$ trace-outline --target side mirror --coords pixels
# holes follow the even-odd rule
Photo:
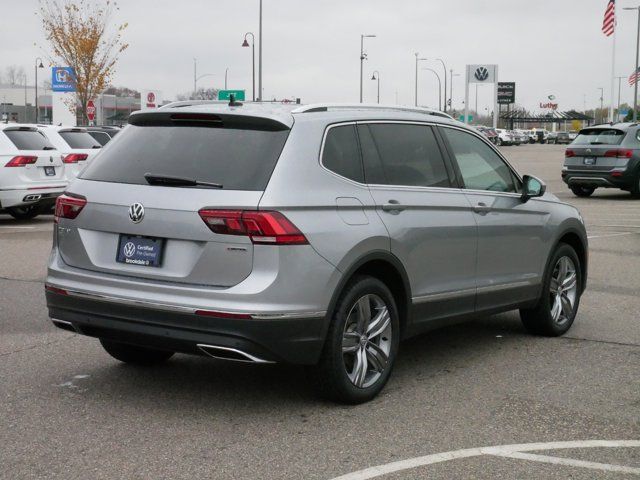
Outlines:
[[[531,198],[543,196],[546,191],[546,184],[541,180],[533,176],[527,175],[523,175],[523,190],[521,198],[524,203]]]

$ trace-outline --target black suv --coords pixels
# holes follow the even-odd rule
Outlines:
[[[622,123],[596,126],[583,129],[565,152],[565,159],[562,171],[562,178],[576,196],[589,197],[598,187],[611,188],[618,188],[630,192],[636,197],[640,197],[640,126],[636,123]]]

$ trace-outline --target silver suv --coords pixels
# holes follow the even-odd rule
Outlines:
[[[338,401],[357,403],[372,399],[386,384],[398,354],[399,341],[429,329],[479,315],[519,309],[527,331],[552,336],[564,334],[573,323],[587,278],[587,238],[579,211],[546,192],[543,182],[531,176],[521,177],[481,134],[437,112],[397,107],[314,105],[293,107],[233,102],[229,105],[179,103],[153,112],[133,114],[129,124],[80,175],[57,202],[53,251],[48,268],[46,295],[50,317],[56,326],[100,339],[107,352],[120,361],[142,364],[162,363],[176,352],[207,355],[220,359],[258,363],[287,362],[311,366],[320,391]]]

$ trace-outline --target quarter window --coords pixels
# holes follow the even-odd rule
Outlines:
[[[362,166],[355,129],[353,125],[336,126],[329,129],[326,137],[323,151],[322,160],[323,165],[328,169],[346,178],[362,183],[364,179]]]
[[[484,190],[500,192],[518,192],[517,183],[508,165],[485,143],[471,134],[458,130],[444,127],[442,130],[449,143],[463,179],[465,188],[476,190]]]
[[[365,169],[365,176],[367,183],[372,184],[431,187],[451,187],[450,182],[442,155],[431,127],[422,125],[404,124],[379,124],[362,125],[358,127]]]

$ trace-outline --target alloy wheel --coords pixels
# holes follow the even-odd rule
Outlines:
[[[565,323],[571,319],[576,301],[578,288],[576,267],[572,259],[566,256],[559,258],[554,267],[550,284],[550,294],[551,314],[553,321],[560,325]]]
[[[348,314],[343,332],[342,347],[343,365],[350,380],[356,387],[366,388],[374,384],[381,376],[387,366],[392,343],[392,323],[389,308],[379,295],[368,294],[359,298],[351,308]]]

